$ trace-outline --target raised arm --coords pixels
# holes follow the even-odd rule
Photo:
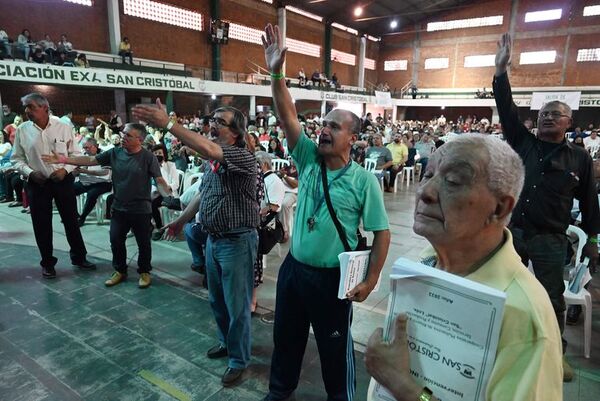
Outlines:
[[[514,147],[522,139],[523,135],[530,135],[527,129],[521,122],[518,115],[518,108],[514,102],[512,97],[512,93],[507,73],[507,69],[510,64],[511,54],[511,39],[510,34],[505,33],[497,43],[497,52],[495,60],[496,70],[493,82],[494,95],[502,127],[504,137],[510,145]]]
[[[198,152],[202,158],[212,160],[223,161],[223,153],[222,149],[219,145],[199,134],[184,128],[180,124],[176,123],[169,129],[169,132],[182,141],[186,145]],[[146,121],[158,128],[166,128],[169,123],[169,118],[164,107],[158,98],[156,100],[156,106],[144,105],[138,105],[132,108],[133,116],[140,120]]]
[[[275,105],[281,124],[286,136],[288,148],[290,152],[293,150],[301,133],[301,127],[297,117],[297,112],[291,96],[285,82],[285,78],[281,73],[285,59],[287,48],[283,47],[281,34],[278,26],[273,27],[270,23],[265,27],[265,33],[262,37],[263,46],[265,50],[265,58],[267,66],[271,73],[271,88]]]

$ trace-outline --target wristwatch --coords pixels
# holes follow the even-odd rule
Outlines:
[[[169,121],[169,122],[166,127],[165,127],[167,131],[170,131],[172,127],[173,127],[175,123],[173,121]]]
[[[431,390],[427,387],[424,387],[417,401],[431,401],[433,394]]]

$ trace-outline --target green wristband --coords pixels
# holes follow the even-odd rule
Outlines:
[[[276,79],[277,80],[285,78],[285,75],[281,73],[272,73],[272,71],[270,75],[272,79]]]
[[[593,236],[595,237],[589,237],[588,240],[589,243],[593,243],[598,244],[598,240],[597,236]]]

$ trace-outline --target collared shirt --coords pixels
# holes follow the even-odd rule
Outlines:
[[[257,228],[260,222],[259,213],[259,206],[257,198],[257,179],[258,169],[255,156],[246,149],[235,146],[222,146],[224,162],[211,161],[210,166],[203,176],[199,212],[199,222],[208,233],[224,233],[235,229],[246,228]]]
[[[504,229],[505,242],[498,251],[478,269],[465,278],[507,293],[495,362],[487,386],[485,399],[489,401],[544,401],[548,400],[561,401],[563,396],[562,385],[563,379],[561,345],[561,339],[556,317],[546,291],[533,275],[523,266],[519,256],[514,249],[512,237],[509,230]],[[437,260],[435,250],[428,246],[421,255],[422,263],[435,267]]]
[[[587,234],[596,234],[600,232],[600,215],[592,160],[589,154],[582,148],[574,145],[566,140],[556,146],[538,139],[526,129],[519,119],[517,107],[513,101],[507,73],[495,78],[493,83],[495,98],[505,139],[523,160],[525,167],[525,182],[521,195],[512,215],[511,224],[522,229],[529,235],[555,233],[564,233],[570,223],[571,217],[570,213],[574,198],[578,199],[583,216],[582,227]]]
[[[11,159],[15,164],[15,168],[22,174],[27,176],[34,171],[40,171],[47,179],[54,171],[64,168],[70,173],[75,167],[71,165],[57,164],[46,164],[41,159],[42,155],[55,153],[67,156],[81,156],[81,152],[75,140],[71,127],[60,121],[56,116],[51,116],[45,129],[38,127],[33,121],[28,121],[20,125],[17,129],[15,139],[13,155]]]

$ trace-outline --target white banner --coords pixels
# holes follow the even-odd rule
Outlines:
[[[531,100],[531,110],[539,110],[547,103],[554,101],[560,101],[567,104],[573,110],[578,110],[580,105],[581,91],[577,92],[533,92]]]
[[[392,107],[392,102],[391,93],[389,92],[379,91],[375,91],[376,103],[377,105],[385,107]]]
[[[177,76],[127,71],[122,71],[94,68],[78,68],[8,61],[0,61],[0,80],[17,81],[32,83],[85,86],[108,88],[155,90],[170,90],[186,92],[203,92],[205,88],[205,82],[197,78],[190,78]]]

